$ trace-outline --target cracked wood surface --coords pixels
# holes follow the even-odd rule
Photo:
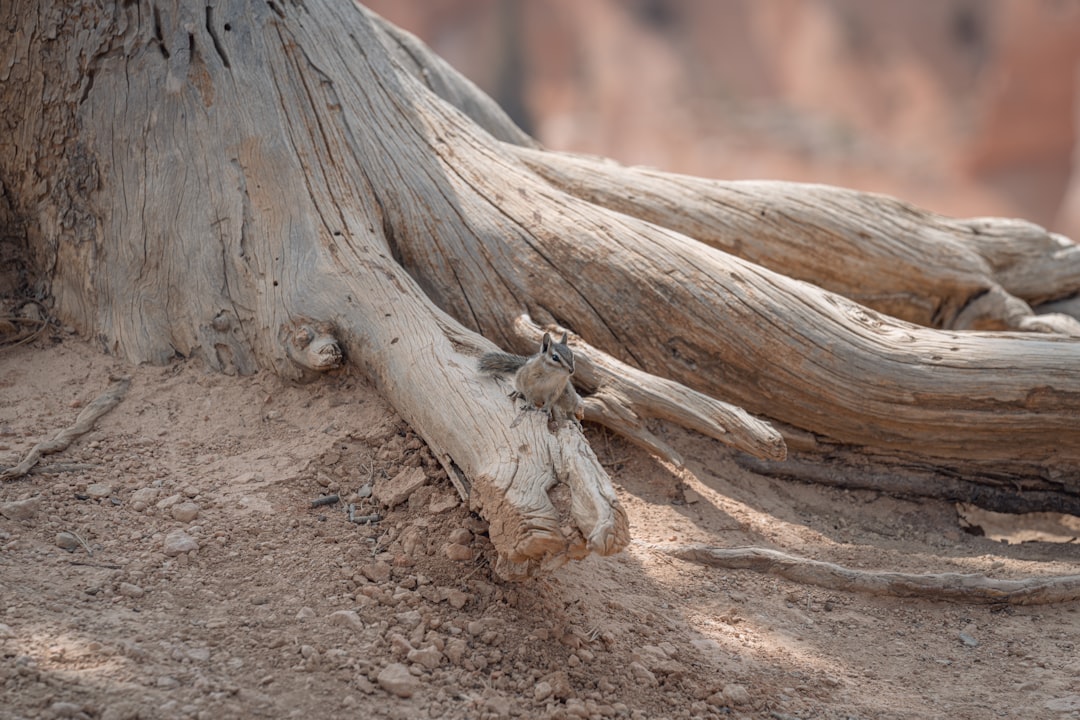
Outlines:
[[[514,326],[519,314],[567,328],[622,364],[829,441],[894,453],[922,466],[1010,460],[1010,474],[1041,476],[1075,494],[1080,458],[1080,343],[1060,336],[937,331],[888,317],[846,298],[730,255],[672,229],[596,204],[551,177],[565,158],[500,142],[491,133],[527,145],[446,66],[431,80],[429,57],[356,5],[314,1],[303,7],[225,0],[212,9],[193,1],[86,8],[20,0],[0,10],[4,118],[15,142],[0,147],[5,189],[28,226],[38,266],[50,272],[59,315],[131,362],[160,362],[197,353],[222,372],[250,373],[263,369],[297,377],[277,330],[301,316],[329,323],[340,332],[344,357],[374,378],[381,392],[427,441],[460,488],[488,518],[507,573],[533,572],[586,550],[609,552],[625,543],[626,532],[605,476],[579,438],[535,434],[527,422],[510,432],[513,410],[496,387],[476,379],[472,359],[491,344],[530,353]],[[743,242],[794,228],[837,223],[821,197],[843,195],[868,229],[904,220],[911,235],[939,233],[937,221],[900,204],[815,186],[790,186],[792,210],[761,218],[758,202],[698,205],[689,189],[674,197],[674,214],[728,213],[740,219]],[[989,276],[1006,292],[1027,292],[1021,252],[1005,244],[981,262],[962,254],[963,293],[931,293],[914,303],[932,320],[960,319]],[[557,510],[547,492],[558,479],[575,491]],[[916,256],[909,263],[926,277],[939,277],[936,265]],[[485,115],[485,130],[434,92],[449,94],[467,113]],[[621,175],[628,197],[642,178]]]

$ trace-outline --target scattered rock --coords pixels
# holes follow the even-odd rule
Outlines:
[[[471,531],[466,528],[457,528],[450,533],[448,542],[463,545],[469,545],[473,539],[473,535]]]
[[[464,655],[468,648],[467,642],[462,638],[452,638],[446,642],[444,651],[448,659],[455,665],[461,666],[464,658]]]
[[[568,673],[560,670],[551,673],[541,679],[545,682],[549,684],[552,689],[552,696],[557,699],[564,700],[573,695],[573,689],[570,683]]]
[[[73,533],[64,531],[57,533],[55,540],[56,545],[62,549],[70,551],[74,550],[80,546],[80,543]]]
[[[88,485],[85,491],[86,495],[93,499],[101,499],[109,497],[112,493],[112,488],[109,484],[103,483],[93,483]]]
[[[463,609],[470,599],[470,595],[469,594],[455,588],[451,588],[446,590],[445,597],[446,601],[455,609]]]
[[[701,501],[701,495],[692,489],[686,488],[683,492],[684,500],[686,504],[695,504]]]
[[[400,663],[392,663],[378,673],[377,680],[378,684],[386,691],[399,697],[406,698],[410,697],[420,689],[420,684],[417,678],[411,674],[406,666]]]
[[[583,720],[589,717],[590,713],[584,702],[582,700],[575,698],[570,698],[566,700],[565,709],[567,716],[574,718],[580,718]]]
[[[179,494],[173,494],[157,502],[156,507],[161,510],[165,510],[183,501],[183,497]]]
[[[450,543],[445,546],[444,551],[446,557],[453,561],[462,562],[467,562],[472,561],[474,557],[473,550],[467,546],[455,543]]]
[[[473,636],[478,636],[490,629],[496,626],[496,620],[492,617],[487,617],[469,621],[466,626],[466,629],[469,634]]]
[[[15,636],[15,633],[9,625],[0,622],[0,639],[11,638]]]
[[[961,642],[966,646],[973,648],[979,646],[979,641],[969,633],[965,631],[961,631],[958,636]]]
[[[172,557],[200,549],[196,540],[182,530],[177,529],[168,533],[165,538],[163,548],[166,555]]]
[[[328,621],[331,625],[347,627],[358,632],[364,630],[364,624],[357,612],[350,610],[339,610],[332,613],[328,616]]]
[[[460,505],[460,500],[456,494],[446,493],[434,495],[431,499],[428,508],[429,515],[440,514],[452,510]]]
[[[308,606],[304,606],[298,611],[296,615],[296,619],[300,621],[304,621],[315,618],[316,614],[314,610]]]
[[[17,521],[32,519],[39,509],[39,495],[21,500],[7,502],[0,504],[0,514],[10,520]]]
[[[134,584],[126,582],[120,582],[118,589],[119,594],[126,597],[135,598],[141,598],[145,593],[144,589]]]
[[[137,704],[123,701],[111,703],[101,712],[100,720],[138,720],[139,716],[139,710]]]
[[[408,652],[407,659],[411,662],[417,663],[430,670],[432,670],[440,666],[444,660],[444,655],[433,645],[418,649],[414,649]]]
[[[1062,713],[1074,713],[1080,710],[1080,694],[1071,694],[1043,702],[1043,706],[1050,710]]]
[[[686,667],[681,663],[671,658],[678,652],[670,643],[664,643],[660,645],[644,645],[634,653],[634,659],[639,661],[653,674],[680,676],[686,672]]]
[[[209,647],[190,647],[185,650],[186,657],[195,662],[204,663],[210,660],[211,655],[211,651]]]
[[[659,684],[654,674],[640,662],[635,661],[630,663],[629,668],[634,679],[651,687],[657,687]]]
[[[200,510],[199,505],[193,502],[185,501],[172,506],[171,513],[174,519],[180,522],[190,522],[194,520],[198,517]]]
[[[157,499],[160,493],[160,489],[156,487],[145,487],[137,490],[131,495],[131,508],[137,512],[141,512]]]
[[[741,684],[729,683],[723,687],[722,694],[725,700],[731,705],[735,707],[742,707],[750,704],[751,698],[747,688]]]
[[[374,489],[374,496],[379,502],[388,507],[392,508],[406,501],[413,492],[427,483],[427,477],[421,468],[407,468],[388,480],[380,481]]]
[[[389,580],[391,573],[391,565],[382,561],[375,561],[375,562],[365,565],[360,568],[360,572],[370,580],[375,583],[384,583]]]
[[[46,713],[46,717],[53,718],[74,718],[81,715],[85,717],[82,706],[78,704],[69,702],[55,702],[51,704]]]
[[[552,695],[553,689],[550,683],[542,681],[535,685],[533,694],[534,698],[537,702],[542,702]]]
[[[403,655],[414,650],[412,643],[405,637],[401,634],[396,632],[392,632],[388,634],[387,639],[397,655]]]
[[[419,611],[412,610],[396,614],[395,617],[398,623],[409,631],[420,626],[423,621],[423,617]]]

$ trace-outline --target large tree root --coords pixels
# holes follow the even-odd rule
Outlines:
[[[585,420],[606,426],[661,458],[678,466],[684,465],[681,455],[647,429],[644,422],[648,418],[664,419],[694,430],[764,460],[783,461],[788,454],[782,435],[768,423],[752,416],[743,409],[695,391],[683,385],[634,368],[574,336],[572,343],[576,361],[575,386],[585,393]],[[545,331],[525,314],[515,319],[514,328],[519,339],[528,344],[537,344]]]
[[[1003,603],[1019,605],[1047,604],[1080,600],[1080,575],[1056,576],[1011,580],[993,579],[980,574],[942,573],[934,574],[919,574],[856,570],[832,563],[799,557],[778,551],[759,547],[719,548],[700,545],[681,546],[647,545],[651,548],[690,562],[727,569],[747,569],[778,576],[797,582],[842,591],[852,591],[878,595],[954,600],[973,603]]]
[[[954,219],[923,210],[894,198],[828,186],[771,181],[719,181],[619,165],[611,161],[520,147],[512,150],[536,172],[561,190],[592,203],[665,227],[785,275],[813,283],[882,312],[926,326],[947,329],[1008,329],[1080,336],[1080,322],[1066,314],[1036,315],[1030,306],[1080,293],[1080,246],[1027,221],[999,218]]]
[[[101,395],[84,408],[73,425],[60,431],[53,439],[36,444],[19,464],[0,472],[0,480],[9,480],[24,476],[38,463],[43,456],[60,452],[68,448],[73,441],[91,430],[98,419],[117,406],[123,398],[130,386],[130,377],[113,378],[113,384]]]
[[[1006,513],[1057,512],[1080,516],[1080,496],[1065,489],[1060,479],[1056,479],[1048,472],[1048,477],[1020,477],[1010,474],[1007,463],[991,463],[981,466],[953,470],[944,465],[936,467],[925,465],[919,466],[837,448],[828,450],[828,463],[798,453],[781,463],[743,455],[735,456],[736,463],[757,474],[822,485],[881,492],[898,497],[922,497],[973,504],[988,510]]]

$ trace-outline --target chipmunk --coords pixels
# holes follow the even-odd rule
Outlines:
[[[538,353],[528,357],[498,352],[485,353],[479,360],[479,371],[494,377],[514,376],[514,392],[510,393],[510,398],[525,400],[526,406],[510,427],[516,426],[524,416],[525,410],[541,410],[547,413],[549,420],[549,427],[553,432],[562,420],[572,417],[579,422],[584,416],[584,405],[569,379],[574,371],[574,355],[567,344],[567,335],[564,331],[561,340],[555,343],[549,333],[545,333]]]

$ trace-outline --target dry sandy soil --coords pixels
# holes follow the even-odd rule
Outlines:
[[[1080,554],[1077,544],[1040,542],[1008,544],[961,531],[953,506],[791,483],[748,473],[725,446],[673,427],[664,435],[689,461],[680,473],[594,426],[586,431],[630,516],[636,543],[616,557],[573,563],[541,581],[507,585],[493,576],[485,523],[462,504],[424,445],[362,377],[346,372],[300,387],[264,374],[242,378],[215,375],[194,360],[165,367],[125,367],[76,336],[54,329],[28,344],[0,351],[0,465],[14,465],[33,445],[72,423],[80,409],[106,389],[110,372],[132,376],[126,399],[66,451],[47,457],[41,465],[79,464],[65,473],[38,473],[0,485],[0,506],[27,519],[0,518],[0,718],[675,718],[1080,718],[1079,604],[1013,608],[870,596],[810,587],[747,571],[716,571],[673,559],[649,547],[649,543],[704,542],[720,546],[761,545],[868,569],[982,572],[1001,578],[1076,573]],[[422,474],[427,482],[392,510],[365,496],[369,483],[379,492]],[[357,513],[382,515],[374,525],[350,523],[343,503],[312,508],[310,502],[330,492],[353,498]]]

